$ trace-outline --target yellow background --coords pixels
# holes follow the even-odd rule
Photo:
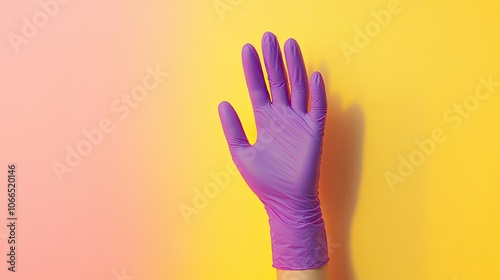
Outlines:
[[[331,237],[331,252],[350,249],[351,262],[357,279],[405,280],[418,279],[500,279],[500,212],[498,208],[500,176],[496,170],[500,154],[498,125],[500,116],[496,108],[500,106],[499,87],[455,130],[442,114],[471,95],[479,84],[478,77],[491,75],[494,81],[500,81],[499,1],[400,1],[401,13],[393,14],[389,24],[383,28],[348,62],[340,47],[343,42],[353,45],[357,27],[363,29],[373,18],[371,11],[386,10],[390,1],[272,1],[256,0],[230,1],[184,1],[183,26],[185,30],[182,71],[177,81],[181,85],[173,108],[180,114],[179,119],[166,121],[175,124],[182,152],[171,172],[175,173],[178,204],[190,204],[194,196],[193,189],[203,190],[204,185],[213,181],[208,174],[225,170],[230,157],[218,119],[217,104],[225,99],[235,106],[250,139],[256,138],[251,107],[242,72],[240,55],[242,44],[251,43],[260,51],[260,39],[265,30],[275,33],[282,44],[291,36],[301,45],[309,74],[316,70],[322,71],[327,83],[330,111],[328,121],[341,131],[326,131],[345,139],[336,144],[349,150],[340,150],[337,163],[333,152],[330,166],[322,166],[322,173],[347,169],[347,174],[329,182],[338,182],[339,186],[320,185],[320,192],[328,188],[360,188],[355,201],[354,209],[350,238],[340,235]],[[275,273],[271,265],[270,240],[266,214],[260,202],[247,187],[239,175],[234,175],[228,186],[185,225],[182,215],[173,224],[180,233],[186,261],[177,279],[275,279]],[[391,190],[384,175],[388,171],[397,173],[400,154],[407,158],[416,149],[415,140],[429,138],[435,128],[443,128],[447,137],[406,180]],[[212,5],[217,2],[232,6],[220,16]],[[343,131],[354,135],[352,143]],[[350,156],[359,155],[359,160],[349,161]],[[330,137],[325,146],[336,139]],[[344,199],[335,198],[341,204]]]
[[[31,279],[120,280],[130,276],[136,280],[275,279],[271,256],[269,227],[263,206],[237,173],[231,173],[231,159],[217,115],[217,106],[223,99],[233,103],[252,142],[256,137],[252,110],[242,71],[240,52],[244,43],[253,43],[259,51],[261,36],[266,31],[275,32],[282,46],[286,39],[293,36],[301,46],[309,74],[319,69],[327,83],[329,108],[321,168],[320,193],[329,240],[331,279],[386,280],[500,280],[500,175],[498,171],[500,86],[491,87],[490,96],[478,101],[475,90],[488,94],[480,77],[500,82],[500,2],[492,0],[468,1],[379,0],[365,1],[206,0],[192,1],[157,0],[125,1],[60,1],[59,10],[17,48],[10,42],[9,33],[21,34],[26,20],[44,21],[43,6],[56,0],[3,1],[0,10],[0,91],[0,173],[13,161],[18,165],[19,193],[19,271],[14,274],[6,270],[8,228],[0,225],[0,253],[3,257],[0,279]],[[67,147],[74,148],[85,140],[81,130],[95,130],[100,121],[109,117],[116,127],[59,181],[51,164],[67,162]],[[122,120],[109,106],[142,84],[150,68],[170,73]],[[445,140],[424,156],[409,176],[391,185],[386,178],[388,172],[400,176],[401,160],[412,162],[422,153],[415,141],[429,141],[435,130],[443,131]],[[389,9],[397,10],[382,27],[373,16]],[[0,191],[0,221],[6,220],[7,191]],[[469,106],[477,100],[476,108],[457,119],[456,106]],[[348,44],[359,49],[348,57],[341,49]],[[359,30],[367,30],[372,36],[360,44]],[[199,198],[206,188],[211,192],[208,201]],[[213,174],[219,179],[228,176],[219,188]],[[197,213],[186,217],[180,209]]]

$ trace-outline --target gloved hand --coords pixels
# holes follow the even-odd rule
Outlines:
[[[233,160],[248,185],[263,203],[269,217],[273,256],[273,267],[281,269],[296,270],[318,268],[327,263],[328,257],[326,236],[318,196],[319,170],[327,107],[324,83],[319,72],[312,74],[308,89],[308,79],[300,49],[295,40],[289,39],[284,46],[291,91],[289,96],[288,83],[278,42],[274,34],[266,33],[263,37],[262,44],[264,59],[269,81],[272,97],[271,103],[258,55],[254,47],[248,44],[243,47],[242,54],[244,72],[253,107],[257,129],[257,139],[255,145],[250,145],[235,110],[228,102],[222,102],[219,106],[219,114]],[[310,91],[310,111],[307,110],[309,96]]]

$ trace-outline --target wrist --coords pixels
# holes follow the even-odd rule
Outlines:
[[[328,247],[324,222],[322,216],[319,206],[307,211],[301,211],[302,215],[295,219],[289,215],[284,215],[272,210],[270,207],[265,207],[268,213],[271,232],[271,236],[273,259],[273,267],[278,269],[289,270],[300,270],[317,268],[325,265],[328,261]]]

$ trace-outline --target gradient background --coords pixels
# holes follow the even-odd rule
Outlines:
[[[260,51],[260,38],[265,31],[275,32],[281,43],[293,36],[301,45],[309,74],[320,69],[327,82],[329,106],[320,191],[329,236],[332,279],[386,280],[439,279],[500,279],[500,175],[498,171],[500,86],[455,128],[442,115],[474,94],[480,75],[500,82],[500,32],[499,1],[444,1],[400,0],[402,11],[376,33],[368,44],[348,60],[341,50],[342,43],[354,44],[357,26],[362,29],[374,19],[371,12],[386,9],[390,1],[266,1],[262,0],[180,1],[119,1],[73,0],[63,6],[16,52],[8,37],[9,32],[21,33],[24,17],[31,19],[42,9],[37,0],[3,1],[0,9],[0,172],[4,174],[0,196],[0,279],[148,280],[165,279],[275,279],[275,271],[271,266],[270,236],[264,208],[238,175],[229,175],[224,188],[216,188],[211,198],[186,221],[178,206],[192,206],[197,193],[216,181],[211,174],[223,177],[231,160],[218,119],[217,104],[226,99],[235,107],[251,140],[256,138],[251,107],[241,67],[240,52],[244,43],[253,43]],[[6,263],[7,163],[17,162],[18,190],[18,273],[8,272]],[[67,146],[74,147],[85,138],[81,130],[96,129],[103,118],[110,118],[115,128],[60,182],[50,164],[65,161]],[[430,137],[434,128],[442,128],[448,136],[405,181],[390,189],[384,175],[388,171],[397,173],[400,155],[407,158],[417,147],[413,141]],[[143,81],[147,67],[158,67],[170,75],[123,119],[111,109],[111,104]],[[213,4],[226,5],[227,10],[218,13]]]

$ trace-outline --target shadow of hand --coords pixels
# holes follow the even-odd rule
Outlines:
[[[362,161],[362,149],[364,134],[364,120],[361,108],[355,104],[342,111],[340,98],[330,98],[329,103],[329,111],[327,117],[320,173],[320,194],[321,206],[325,222],[328,239],[330,280],[355,280],[355,275],[351,261],[349,243],[350,245],[350,230],[360,184]]]

